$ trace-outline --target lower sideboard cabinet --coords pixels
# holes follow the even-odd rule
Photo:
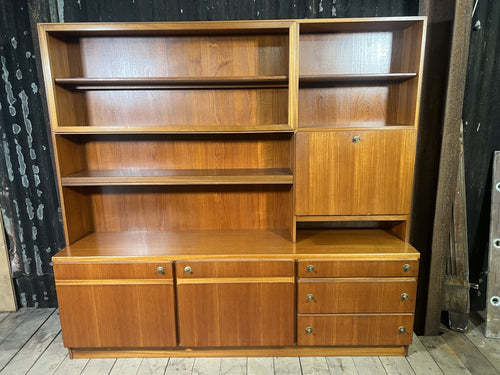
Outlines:
[[[225,347],[234,346],[243,347],[288,346],[294,345],[295,339],[295,260],[227,260],[180,261],[176,263],[179,341],[180,347]]]
[[[171,262],[151,263],[56,263],[54,267],[64,345],[69,348],[143,348],[176,347],[174,288]]]

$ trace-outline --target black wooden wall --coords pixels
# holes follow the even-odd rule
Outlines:
[[[0,150],[0,206],[6,230],[12,268],[18,300],[21,306],[53,306],[57,304],[50,260],[51,256],[64,246],[58,198],[50,152],[51,147],[45,115],[37,50],[36,22],[74,22],[223,20],[392,16],[418,15],[418,0],[300,0],[280,1],[256,0],[100,0],[0,0],[0,131],[1,135]]]

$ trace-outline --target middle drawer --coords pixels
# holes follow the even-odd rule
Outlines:
[[[298,292],[297,305],[298,313],[367,313],[390,312],[413,312],[415,308],[415,301],[417,284],[415,278],[365,278],[361,279],[343,278],[333,279],[299,279],[298,284]]]

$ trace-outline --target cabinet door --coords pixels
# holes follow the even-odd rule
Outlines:
[[[346,130],[301,132],[297,133],[296,192],[296,215],[349,215],[406,214],[410,212],[415,146],[414,129],[383,129],[381,130]]]
[[[293,272],[295,264],[291,261],[270,262],[270,267],[266,267],[266,262],[245,262],[232,270],[225,266],[235,262],[214,261],[211,268],[207,262],[179,262],[176,266],[178,278],[177,285],[179,328],[179,344],[185,347],[252,346],[273,346],[294,345],[294,335],[295,290]],[[244,273],[249,273],[253,276],[238,277],[238,268]],[[183,274],[187,266],[191,272],[185,278]],[[282,268],[281,275],[276,275],[276,267]]]
[[[175,313],[174,308],[174,294],[171,263],[159,264],[92,264],[58,264],[54,266],[64,345],[69,348],[127,348],[172,347],[176,345]],[[126,278],[125,275],[134,275],[138,278]],[[162,272],[157,272],[157,267],[161,267]]]

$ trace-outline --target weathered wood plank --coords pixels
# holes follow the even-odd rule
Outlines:
[[[300,358],[296,357],[274,357],[274,367],[275,375],[290,375],[301,374]]]
[[[352,357],[326,357],[326,361],[329,368],[330,374],[336,374],[357,375],[358,373],[355,367],[354,361],[353,361]]]
[[[142,358],[118,358],[114,364],[111,370],[110,375],[135,375],[142,361]]]
[[[195,358],[171,358],[168,363],[167,369],[164,375],[191,375],[194,366]]]
[[[500,373],[500,340],[495,339],[491,339],[485,338],[483,334],[484,328],[485,323],[483,319],[473,312],[470,316],[469,325],[469,330],[465,334],[466,336],[476,347],[489,361],[497,370]]]
[[[68,350],[64,347],[61,333],[59,333],[42,355],[38,359],[28,372],[27,375],[36,375],[45,374],[49,375],[53,374],[60,365],[64,360],[68,354]]]
[[[109,374],[117,359],[111,358],[95,358],[89,360],[81,374],[84,375],[100,375]]]
[[[272,357],[249,357],[247,361],[247,375],[274,375],[274,365]]]
[[[80,375],[83,370],[90,359],[70,359],[68,354],[60,364],[54,373],[54,375]]]
[[[494,156],[493,167],[491,202],[490,227],[488,265],[488,273],[486,303],[486,315],[485,336],[492,338],[500,338],[500,151],[496,151]]]
[[[420,338],[421,342],[431,355],[442,371],[446,375],[471,374],[471,373],[447,343],[439,336],[425,336]]]
[[[31,313],[36,310],[33,308],[23,308],[15,312],[11,313],[5,318],[0,322],[0,344],[6,339],[8,335],[18,327],[24,320],[28,318]]]
[[[331,375],[325,357],[300,357],[300,362],[303,375]]]
[[[220,375],[246,375],[247,363],[247,358],[241,357],[236,357],[232,358],[222,358],[220,365]]]
[[[52,310],[52,314],[40,327],[19,351],[10,359],[8,363],[0,373],[3,375],[11,374],[13,375],[24,374],[29,371],[33,365],[61,331],[59,317],[56,311]]]
[[[26,343],[31,337],[55,310],[56,309],[51,308],[49,309],[36,309],[29,315],[29,319],[26,319],[13,330],[0,345],[0,369],[3,369],[11,359]]]
[[[410,365],[405,357],[391,357],[383,356],[379,357],[382,364],[385,370],[388,375],[415,375],[415,372]]]
[[[407,360],[413,370],[417,375],[437,374],[442,374],[441,370],[430,354],[421,342],[419,338],[414,334],[413,337],[413,341],[409,348],[408,353]]]
[[[165,372],[170,358],[144,358],[141,363],[137,371],[137,375],[163,375]]]
[[[219,374],[220,368],[220,358],[196,358],[194,364],[192,372],[193,375],[204,375]]]
[[[359,375],[386,375],[383,365],[378,357],[354,357],[353,359],[354,363]]]

